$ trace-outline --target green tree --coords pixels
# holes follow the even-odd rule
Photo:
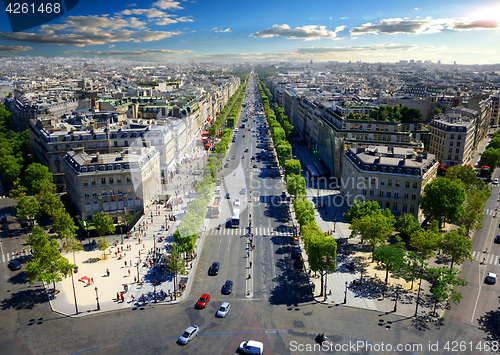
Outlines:
[[[446,170],[445,178],[457,183],[461,184],[464,188],[467,194],[472,190],[477,190],[485,192],[488,195],[486,199],[490,196],[491,192],[486,183],[482,180],[477,178],[477,174],[474,168],[471,165],[468,164],[464,165],[457,165],[450,167]]]
[[[23,161],[21,157],[17,157],[13,155],[8,155],[0,159],[0,170],[4,179],[10,182],[14,181],[16,179],[20,176],[22,168],[22,163]]]
[[[461,225],[465,227],[467,235],[472,230],[479,230],[482,226],[481,222],[484,218],[485,203],[487,200],[487,196],[491,194],[488,188],[488,193],[478,190],[471,190],[469,191],[466,203],[465,202],[464,212],[460,219]]]
[[[175,293],[175,289],[177,286],[177,276],[180,272],[180,274],[184,274],[186,269],[185,268],[185,264],[181,254],[183,253],[179,250],[179,246],[177,244],[173,244],[167,265],[168,266],[168,270],[173,273],[174,279],[174,297],[178,296],[176,291]]]
[[[358,219],[372,213],[380,213],[380,207],[376,201],[364,201],[354,200],[352,205],[343,215],[344,219],[351,224],[354,219]]]
[[[40,190],[40,185],[44,182],[48,182],[53,183],[53,175],[49,171],[47,167],[43,165],[36,163],[32,163],[26,168],[25,173],[26,179],[26,184],[30,193],[34,195],[39,194]]]
[[[36,199],[24,196],[17,201],[16,210],[16,217],[21,220],[26,220],[32,225],[34,220],[40,213],[40,206]]]
[[[322,232],[321,235],[315,235],[308,238],[308,242],[306,245],[306,252],[308,256],[309,266],[314,273],[320,271],[321,275],[321,294],[323,294],[324,288],[324,276],[334,272],[336,268],[336,254],[337,246],[335,239],[327,237]]]
[[[74,265],[70,263],[67,259],[60,254],[59,249],[59,244],[56,239],[49,240],[47,233],[42,228],[35,226],[27,239],[28,243],[34,252],[26,267],[26,271],[32,284],[35,281],[42,281],[48,283],[53,282],[54,292],[56,292],[55,282],[59,282],[68,275],[68,270],[73,269]]]
[[[285,161],[285,175],[292,174],[300,175],[301,169],[301,165],[299,160],[293,159],[289,159]]]
[[[26,196],[27,189],[21,184],[21,182],[20,178],[17,178],[17,179],[13,181],[13,186],[9,193],[9,195],[11,198],[18,199],[24,196]]]
[[[107,213],[100,211],[102,212],[100,212],[93,216],[94,223],[96,230],[96,231],[99,236],[103,236],[107,234],[113,234],[115,231],[115,226],[114,226],[112,218],[106,214]]]
[[[304,178],[300,175],[290,174],[286,176],[287,189],[288,193],[292,196],[305,196],[306,194],[306,182]]]
[[[66,253],[70,253],[70,251],[73,255],[74,263],[76,267],[76,263],[75,254],[76,253],[83,251],[84,248],[76,237],[72,236],[72,237],[65,238],[62,248],[62,250],[66,252]]]
[[[66,238],[75,237],[77,228],[72,217],[67,213],[65,209],[60,209],[58,213],[55,213],[52,217],[54,227],[55,226],[57,233],[60,238]]]
[[[420,229],[420,223],[415,219],[413,215],[409,214],[405,214],[399,218],[400,228],[399,226],[398,231],[404,235],[406,239],[410,239],[411,235]]]
[[[466,197],[464,188],[459,184],[448,179],[442,178],[437,178],[426,185],[424,189],[424,193],[420,198],[419,203],[420,207],[425,215],[438,221],[440,228],[443,222],[449,223],[453,223],[458,220],[464,214],[464,204]]]
[[[454,263],[462,264],[466,259],[473,261],[472,252],[472,248],[473,244],[471,239],[467,236],[462,234],[456,230],[452,230],[443,237],[441,241],[441,248],[444,254],[451,258],[450,269],[454,268],[453,267]]]
[[[109,243],[105,238],[101,237],[100,237],[97,243],[97,248],[98,246],[99,251],[103,251],[103,256],[104,260],[106,258],[106,254],[105,252],[109,247]]]
[[[438,222],[434,220],[428,228],[426,229],[421,228],[417,231],[411,235],[410,245],[419,251],[423,259],[426,260],[433,256],[434,252],[439,249],[442,238],[442,234],[441,234],[438,226]]]
[[[379,245],[385,243],[386,240],[391,237],[395,229],[394,225],[396,221],[394,217],[387,208],[386,210],[380,213],[372,213],[358,219],[354,219],[349,227],[352,231],[350,237],[354,237],[360,234],[362,243],[366,241],[372,250],[372,251]]]
[[[436,314],[436,308],[438,303],[443,302],[451,301],[455,304],[458,304],[462,298],[462,294],[455,290],[455,286],[466,286],[468,282],[458,277],[460,271],[454,268],[448,269],[445,267],[432,267],[428,269],[429,277],[434,280],[431,292],[434,296],[435,301],[433,314]]]
[[[493,169],[500,166],[500,149],[488,148],[486,149],[485,149],[481,156],[481,160],[480,160],[482,165],[491,167]]]
[[[403,250],[393,245],[388,245],[384,244],[377,247],[373,252],[373,259],[382,269],[386,271],[385,284],[389,283],[388,282],[388,278],[389,272],[398,273],[405,264],[405,258],[406,252]]]

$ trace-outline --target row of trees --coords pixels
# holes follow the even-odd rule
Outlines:
[[[305,250],[308,256],[309,267],[315,273],[319,272],[321,277],[321,292],[324,293],[324,280],[327,274],[333,273],[336,269],[336,264],[337,244],[334,238],[328,237],[319,227],[316,223],[314,205],[306,199],[306,180],[300,175],[301,169],[300,161],[292,159],[292,148],[287,139],[291,140],[293,137],[293,127],[282,109],[278,105],[274,104],[274,111],[270,109],[269,100],[272,100],[272,96],[268,88],[258,80],[258,88],[279,161],[281,166],[284,166],[285,178],[287,185],[287,190],[292,199],[293,206],[300,229],[300,234],[303,241]]]
[[[500,129],[494,133],[492,138],[490,142],[486,147],[484,151],[481,156],[481,164],[487,166],[491,167],[493,169],[500,166]]]
[[[451,231],[443,235],[440,231],[437,220],[433,220],[427,229],[422,228],[417,220],[410,214],[403,215],[400,219],[399,233],[396,233],[395,225],[396,221],[389,209],[382,210],[376,201],[355,201],[352,207],[344,214],[344,218],[350,223],[351,237],[360,235],[363,243],[367,243],[372,251],[372,259],[386,272],[385,283],[387,284],[390,272],[410,282],[418,281],[419,287],[416,305],[418,310],[422,279],[427,279],[432,283],[431,291],[435,299],[435,308],[439,302],[459,302],[462,296],[454,288],[458,285],[466,285],[465,281],[459,278],[459,270],[452,266],[463,263],[467,259],[472,259],[472,243],[470,239],[465,233],[465,228]],[[427,261],[439,251],[450,260],[450,267],[430,267]]]
[[[397,122],[400,121],[421,121],[422,115],[419,109],[406,107],[406,106],[395,105],[395,107],[387,106],[381,106],[374,110],[371,110],[370,113],[369,118],[374,119],[380,121],[393,121]]]
[[[209,136],[215,137],[226,120],[228,115],[231,111],[237,99],[239,98],[241,91],[246,90],[247,83],[243,83],[231,97],[228,102],[219,114],[217,118],[209,129]]]
[[[436,178],[424,187],[424,194],[420,197],[419,204],[425,216],[438,222],[439,228],[444,223],[453,223],[458,222],[464,227],[467,234],[471,231],[481,228],[481,222],[484,217],[484,213],[485,203],[491,195],[491,191],[483,180],[478,179],[474,168],[470,165],[457,165],[447,169],[446,173],[444,178]]]
[[[30,155],[31,149],[28,129],[20,134],[17,134],[13,129],[11,114],[9,111],[5,110],[4,106],[0,103],[0,172],[6,181],[11,182],[23,175],[24,171],[33,161]]]

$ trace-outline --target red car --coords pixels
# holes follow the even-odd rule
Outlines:
[[[196,304],[196,308],[205,308],[206,304],[208,303],[210,299],[210,295],[206,294],[203,294],[200,298]]]

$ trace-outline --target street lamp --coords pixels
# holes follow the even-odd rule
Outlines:
[[[398,293],[398,290],[396,290],[396,295],[395,299],[394,312],[398,311],[397,310]]]
[[[137,281],[139,284],[139,263],[138,261],[136,266],[137,272]]]
[[[348,303],[347,302],[347,289],[348,283],[346,280],[345,285],[345,293],[344,304]]]
[[[337,215],[335,212],[334,217],[334,227],[333,231],[335,234],[336,228],[336,215]]]
[[[99,311],[101,310],[99,302],[98,292],[98,288],[96,287],[95,287],[96,297],[97,306],[97,310]]]
[[[324,290],[322,290],[324,293],[324,301],[328,300],[327,299],[327,277],[329,269],[329,265],[333,264],[333,259],[330,255],[326,257],[324,256],[321,257],[321,261],[324,266],[325,264],[325,275]]]

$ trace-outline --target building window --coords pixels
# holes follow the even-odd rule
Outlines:
[[[448,160],[451,160],[451,155],[448,155]]]
[[[394,197],[397,198],[399,197],[399,193],[397,192],[396,191]]]
[[[127,182],[131,182],[131,179],[128,175],[127,178]]]
[[[118,147],[118,142],[116,141],[114,141],[114,147]]]
[[[454,137],[454,133],[453,135],[452,133],[450,139],[452,139],[453,141]]]
[[[450,147],[453,147],[453,141],[450,141]]]
[[[460,149],[458,147],[456,150],[457,155],[459,152],[460,154]]]
[[[415,211],[415,207],[416,206],[412,205],[410,207],[410,213],[414,213]]]
[[[395,186],[398,187],[400,186],[400,181],[398,180],[395,181]]]
[[[374,195],[374,191],[372,188],[369,193],[371,197],[372,196]]]
[[[91,204],[90,203],[86,203],[85,206],[85,208],[86,212],[91,211]]]
[[[416,200],[416,194],[412,194],[412,200]]]
[[[455,155],[455,160],[458,160],[458,155]]]
[[[105,178],[101,178],[101,184],[106,184],[106,179]]]
[[[418,182],[415,181],[413,184],[413,187],[414,189],[418,187]]]
[[[387,193],[387,197],[390,198],[391,197],[391,193],[389,190]]]
[[[86,178],[84,181],[84,184],[82,185],[87,186],[88,185],[88,181]]]
[[[95,178],[92,178],[91,181],[91,185],[96,185],[96,183]]]
[[[121,183],[121,177],[119,177],[121,176],[117,177],[117,183]]]
[[[118,194],[122,194],[122,189],[118,189],[117,193],[118,191]]]
[[[92,191],[92,196],[95,197],[96,197],[96,191],[94,188]]]
[[[457,138],[459,140],[461,140],[462,135],[458,135]]]
[[[460,147],[460,143],[462,142],[457,142],[457,147]]]
[[[114,178],[113,177],[109,177],[109,183],[112,184],[114,183]]]
[[[93,202],[93,210],[95,211],[99,210],[99,206],[97,202]]]
[[[405,182],[405,187],[408,188],[410,187],[410,182],[408,181]]]
[[[366,195],[367,194],[367,190],[365,189],[363,189],[362,192],[363,195]]]
[[[388,182],[388,186],[392,186],[392,179],[389,179]]]
[[[403,204],[402,210],[403,212],[407,212],[407,205],[405,204]]]
[[[383,179],[381,180],[380,181],[380,185],[383,186],[385,185],[385,180]]]
[[[392,211],[397,211],[398,208],[397,203],[394,203],[393,206]]]
[[[449,148],[449,153],[452,153],[453,149],[454,148]]]
[[[380,189],[379,196],[382,196],[383,198],[384,194],[382,189],[381,191]]]
[[[85,190],[84,192],[84,196],[87,197],[89,197],[89,190]]]

